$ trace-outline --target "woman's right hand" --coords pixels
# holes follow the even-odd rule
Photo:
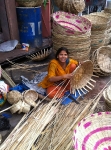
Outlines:
[[[72,73],[68,74],[63,75],[63,78],[66,79],[71,79],[73,77]]]

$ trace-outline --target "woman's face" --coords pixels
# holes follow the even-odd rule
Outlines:
[[[68,55],[66,51],[62,50],[57,57],[59,61],[63,63],[66,62],[66,61],[68,57]]]

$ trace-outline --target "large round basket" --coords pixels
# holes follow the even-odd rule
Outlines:
[[[73,14],[78,14],[78,13],[83,11],[85,8],[85,1],[83,0],[73,0],[75,1],[71,0],[54,0],[56,5],[58,6],[59,10],[66,11],[64,12],[69,12]]]
[[[100,76],[107,76],[111,74],[111,47],[107,46],[103,46],[99,48],[92,53],[91,59],[94,65],[94,73]]]
[[[34,54],[33,54],[29,56],[25,56],[28,58],[32,60],[33,61],[40,61],[45,59],[52,53],[52,49],[53,48],[50,47],[42,49]]]
[[[66,35],[78,35],[83,34],[91,30],[91,22],[87,19],[83,17],[74,15],[74,14],[64,12],[60,11],[56,12],[52,14],[53,21],[53,25],[54,31],[56,28],[56,32],[59,33]]]
[[[10,91],[7,95],[7,101],[11,104],[17,103],[19,101],[23,99],[23,97],[21,93],[19,91],[13,90],[14,91]]]
[[[84,15],[83,17],[87,18],[92,24],[92,28],[90,29],[93,31],[106,30],[107,26],[108,19],[102,16],[92,15]]]
[[[74,93],[76,89],[79,90],[86,88],[91,89],[92,89],[93,86],[90,82],[91,78],[93,74],[93,64],[90,60],[86,60],[88,61],[85,61],[74,70],[72,74],[73,74],[73,76],[70,81],[70,84],[71,92]]]
[[[18,6],[29,7],[34,7],[41,6],[43,2],[43,0],[16,0],[16,2],[20,5]]]
[[[35,107],[36,103],[35,102],[38,98],[38,93],[36,91],[32,90],[27,90],[23,92],[23,100],[28,104],[34,107]]]
[[[73,136],[74,150],[110,150],[111,148],[111,112],[98,112],[100,113],[93,114],[89,116],[88,117],[83,119],[76,127],[74,131]]]

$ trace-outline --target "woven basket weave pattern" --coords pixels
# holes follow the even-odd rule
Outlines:
[[[57,5],[59,9],[63,11],[72,13],[77,14],[80,12],[82,12],[85,8],[85,1],[83,0],[54,0],[56,5]]]
[[[43,2],[43,0],[16,0],[19,5],[19,6],[30,7],[34,7],[41,6]]]
[[[91,22],[87,19],[84,18],[80,16],[76,16],[76,15],[64,12],[62,12],[58,11],[58,12],[52,14],[53,22],[53,26],[54,30],[57,30],[59,34],[60,33],[67,35],[78,35],[84,33],[85,33],[91,30]]]
[[[103,46],[99,48],[93,52],[91,59],[93,61],[94,65],[94,72],[99,75],[102,76],[106,76],[111,74],[111,47],[105,46]]]
[[[111,148],[111,116],[111,112],[98,112],[100,113],[93,114],[90,116],[86,118],[85,118],[77,125],[75,130],[74,131],[73,135],[74,149],[78,150],[82,150],[83,149],[88,150],[92,149],[103,150],[101,149],[107,150]]]

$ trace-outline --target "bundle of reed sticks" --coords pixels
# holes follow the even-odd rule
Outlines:
[[[42,101],[38,101],[35,108],[32,111],[25,115],[19,123],[12,132],[6,139],[2,144],[0,147],[0,150],[21,150],[19,149],[28,150],[33,149],[40,150],[63,150],[63,149],[67,150],[72,149],[72,137],[73,131],[75,127],[78,122],[89,114],[93,113],[102,95],[102,93],[104,89],[94,98],[92,99],[84,99],[84,101],[80,101],[80,105],[76,105],[75,103],[71,103],[71,104],[65,107],[60,105],[61,100],[56,100],[57,95],[53,98],[51,102],[47,103],[41,103],[44,99]],[[60,90],[58,94],[61,94],[61,90]]]

